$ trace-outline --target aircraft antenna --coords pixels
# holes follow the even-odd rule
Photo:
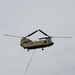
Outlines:
[[[29,62],[24,73],[24,75],[26,75],[29,67],[30,65],[35,52],[35,50],[34,50]]]

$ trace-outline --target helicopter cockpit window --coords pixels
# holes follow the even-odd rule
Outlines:
[[[28,41],[33,42],[31,40]]]
[[[28,41],[24,41],[26,42],[22,42],[24,43],[28,43]]]

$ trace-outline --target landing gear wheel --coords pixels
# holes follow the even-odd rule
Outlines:
[[[25,50],[25,47],[24,48]]]
[[[28,51],[29,53],[29,48]]]
[[[44,50],[43,47],[42,50]]]

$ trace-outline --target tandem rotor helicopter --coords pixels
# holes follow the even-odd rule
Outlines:
[[[53,45],[55,43],[53,43],[51,38],[73,38],[71,37],[56,37],[50,36],[41,30],[39,29],[35,31],[28,35],[24,37],[16,36],[12,35],[4,34],[6,36],[15,37],[22,38],[20,42],[20,47],[21,45],[24,49],[28,49],[28,51],[34,49],[42,48],[43,51],[45,47],[48,47]],[[26,37],[29,37],[37,32],[39,31],[47,37],[39,38],[39,40],[37,41],[33,41]]]

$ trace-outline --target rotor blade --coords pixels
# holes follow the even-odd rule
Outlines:
[[[2,34],[5,36],[15,37],[19,38],[23,38],[24,37],[18,36],[10,35],[6,34]]]
[[[54,38],[73,38],[71,37],[43,37],[38,39],[43,39]]]
[[[39,29],[39,31],[45,35],[46,36],[50,36],[46,34],[46,33]]]
[[[41,39],[46,39],[51,37],[41,37],[43,38],[38,38]]]
[[[35,31],[25,37],[28,37],[36,33],[37,32],[39,31],[37,30]]]
[[[73,38],[71,37],[55,37],[51,36],[51,38]]]

